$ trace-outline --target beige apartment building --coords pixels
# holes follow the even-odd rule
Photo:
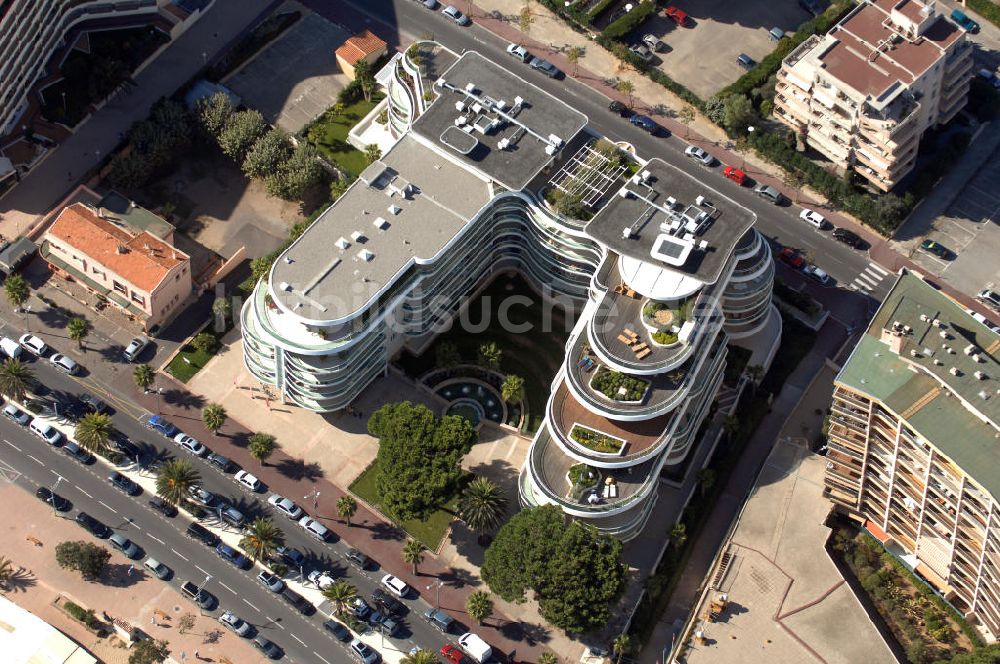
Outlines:
[[[913,169],[921,137],[927,129],[950,121],[965,104],[973,71],[972,48],[963,31],[945,16],[945,9],[932,1],[908,0],[865,0],[826,35],[810,37],[786,57],[778,73],[773,115],[798,133],[805,143],[842,169],[852,169],[881,191],[888,191]]]
[[[192,290],[191,260],[188,256],[148,230],[141,230],[129,225],[127,215],[115,214],[106,208],[77,203],[64,208],[43,237],[41,253],[55,273],[64,278],[81,284],[90,291],[105,296],[110,304],[119,308],[138,321],[148,330],[169,320],[180,308]]]
[[[898,280],[837,377],[831,409],[824,494],[842,511],[858,520],[909,568],[925,579],[994,641],[1000,632],[1000,360],[1000,336],[915,274],[903,273]]]

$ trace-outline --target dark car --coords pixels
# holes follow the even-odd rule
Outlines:
[[[207,461],[225,473],[232,472],[234,465],[229,458],[221,454],[216,453],[212,453],[207,456]]]
[[[155,415],[149,417],[145,422],[146,426],[160,433],[166,437],[172,440],[179,431],[177,428],[163,417],[159,415]]]
[[[219,540],[217,536],[201,525],[197,523],[190,523],[186,530],[186,535],[200,541],[205,545],[214,547],[218,544]]]
[[[281,592],[281,597],[288,603],[295,608],[301,613],[305,615],[311,615],[316,612],[315,606],[298,593],[286,585]]]
[[[353,548],[348,550],[346,556],[349,562],[360,570],[365,570],[370,566],[371,562],[370,557],[358,550]]]
[[[140,448],[126,437],[121,435],[117,435],[112,438],[111,443],[115,450],[119,452],[131,461],[135,461],[141,457],[142,453]]]
[[[647,116],[638,114],[630,116],[629,120],[631,124],[644,130],[651,134],[655,134],[659,128],[659,125],[653,120]]]
[[[87,410],[89,412],[101,414],[110,412],[110,408],[107,403],[90,393],[84,393],[79,396],[79,400]]]
[[[334,635],[335,638],[340,641],[345,643],[351,640],[352,636],[345,626],[335,620],[331,619],[323,622],[323,627]]]
[[[136,483],[127,477],[116,471],[107,478],[113,486],[127,495],[132,496],[138,495],[141,491],[141,487]]]
[[[955,255],[952,251],[946,248],[938,243],[931,240],[925,240],[920,244],[920,249],[925,252],[936,256],[945,260],[952,260]]]
[[[261,635],[257,635],[251,642],[254,647],[262,652],[266,656],[271,659],[280,659],[282,655],[282,650],[274,643]]]
[[[614,100],[609,103],[608,110],[617,114],[621,117],[626,118],[633,116],[633,111],[627,107],[624,103]]]
[[[177,507],[157,497],[148,501],[149,506],[160,513],[169,518],[175,517],[178,513]]]
[[[87,465],[94,463],[95,459],[94,455],[80,447],[78,444],[71,442],[66,442],[62,448],[64,453],[82,464]]]
[[[109,537],[112,532],[110,528],[85,512],[79,512],[75,518],[76,523],[84,528],[96,537],[101,538]]]
[[[190,581],[184,581],[181,585],[181,589],[182,593],[201,608],[208,610],[212,608],[216,603],[216,598],[211,594],[194,583]]]
[[[426,620],[433,626],[441,632],[447,634],[451,629],[455,621],[446,613],[439,609],[429,608],[422,614]]]
[[[737,58],[737,63],[743,68],[747,70],[751,70],[756,67],[757,63],[755,60],[745,53],[740,53]]]
[[[861,237],[849,230],[844,228],[836,228],[832,234],[833,238],[853,248],[862,248],[865,244]]]
[[[305,556],[298,550],[290,547],[280,546],[275,549],[275,557],[278,561],[293,567],[297,568],[305,564]]]
[[[218,555],[240,569],[243,569],[248,566],[249,559],[237,550],[225,543],[221,543],[216,546],[216,551]]]
[[[63,512],[69,511],[73,505],[65,498],[53,493],[48,487],[39,487],[35,493],[36,497],[53,506],[56,511]]]
[[[828,3],[823,0],[799,0],[799,4],[802,8],[813,16],[817,16],[821,14],[826,10]]]
[[[381,588],[376,588],[373,592],[372,596],[373,602],[379,606],[385,613],[391,616],[399,616],[405,613],[407,609],[405,605],[399,600],[391,595]]]

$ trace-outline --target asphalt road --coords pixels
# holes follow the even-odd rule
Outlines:
[[[454,51],[475,50],[584,113],[589,117],[591,128],[611,139],[630,142],[642,157],[658,157],[690,173],[754,212],[758,218],[756,226],[760,232],[784,246],[794,247],[804,252],[835,280],[827,289],[841,288],[856,292],[849,287],[854,284],[861,300],[869,292],[878,301],[884,298],[891,285],[891,279],[871,279],[870,259],[866,252],[855,250],[830,238],[830,229],[821,232],[798,218],[801,208],[796,205],[775,206],[753,194],[752,187],[738,185],[722,176],[723,165],[717,161],[711,169],[695,163],[682,152],[689,145],[681,136],[649,135],[608,110],[608,98],[584,84],[570,77],[555,80],[517,61],[504,51],[508,43],[476,24],[462,28],[437,11],[430,11],[414,0],[305,0],[305,4],[331,20],[357,30],[372,27],[384,36],[395,37],[396,45],[405,45],[427,34]],[[464,12],[464,3],[455,3]]]
[[[255,570],[241,571],[217,556],[214,551],[183,534],[188,522],[178,517],[169,519],[148,507],[149,493],[130,498],[111,486],[106,479],[111,470],[101,461],[85,467],[5,418],[0,423],[0,459],[21,472],[35,485],[53,486],[58,475],[63,478],[56,492],[72,501],[76,509],[86,511],[132,539],[150,555],[167,564],[176,574],[170,582],[179,586],[184,579],[200,584],[209,574],[212,578],[206,587],[221,601],[213,616],[228,608],[255,626],[286,651],[286,662],[354,662],[344,646],[326,633],[321,624],[325,616],[319,612],[307,619],[257,583]],[[286,544],[303,552],[307,561],[302,571],[306,577],[312,569],[328,569],[335,578],[349,580],[364,598],[369,598],[384,573],[378,569],[361,572],[348,565],[344,555],[348,548],[342,541],[321,543],[306,535],[302,529],[281,514],[274,514],[267,502],[268,491],[252,494],[214,466],[185,452],[156,432],[149,430],[128,413],[117,411],[112,415],[116,429],[143,448],[146,459],[180,456],[193,459],[202,477],[202,486],[239,509],[249,520],[259,515],[271,516],[285,534]],[[402,621],[401,638],[386,640],[386,647],[406,652],[415,645],[437,652],[445,639],[420,616],[429,605],[421,599],[403,600],[410,610]],[[55,369],[42,359],[31,363],[37,379],[55,395],[81,393],[87,385]],[[309,512],[310,504],[300,496],[289,496]],[[212,516],[206,518],[207,525],[218,525]],[[211,439],[203,442],[211,449]]]

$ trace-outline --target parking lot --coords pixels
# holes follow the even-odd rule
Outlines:
[[[995,184],[1000,175],[1000,148],[982,166],[961,190],[944,214],[935,219],[931,230],[925,237],[939,243],[956,254],[956,258],[950,262],[915,249],[912,260],[938,274],[961,291],[972,294],[984,288],[996,288],[1000,283],[1000,261],[996,260],[1000,252],[1000,193]]]
[[[707,99],[745,73],[735,60],[743,52],[758,61],[773,50],[775,44],[769,36],[769,29],[777,27],[786,32],[792,32],[811,17],[795,0],[770,0],[766,2],[745,3],[728,0],[679,0],[670,4],[687,13],[688,23],[682,27],[661,13],[646,22],[640,30],[643,34],[651,33],[667,44],[667,50],[656,55],[663,61],[658,67],[672,78],[690,89],[702,99]]]

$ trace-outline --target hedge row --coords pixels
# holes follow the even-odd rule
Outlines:
[[[601,33],[602,36],[609,39],[620,39],[639,27],[656,12],[657,7],[656,3],[651,0],[645,0],[622,17],[609,24]]]
[[[1000,27],[1000,7],[989,0],[967,0],[966,5],[973,11],[983,18]]]
[[[600,0],[586,15],[588,22],[592,23],[613,4],[618,0]]]

